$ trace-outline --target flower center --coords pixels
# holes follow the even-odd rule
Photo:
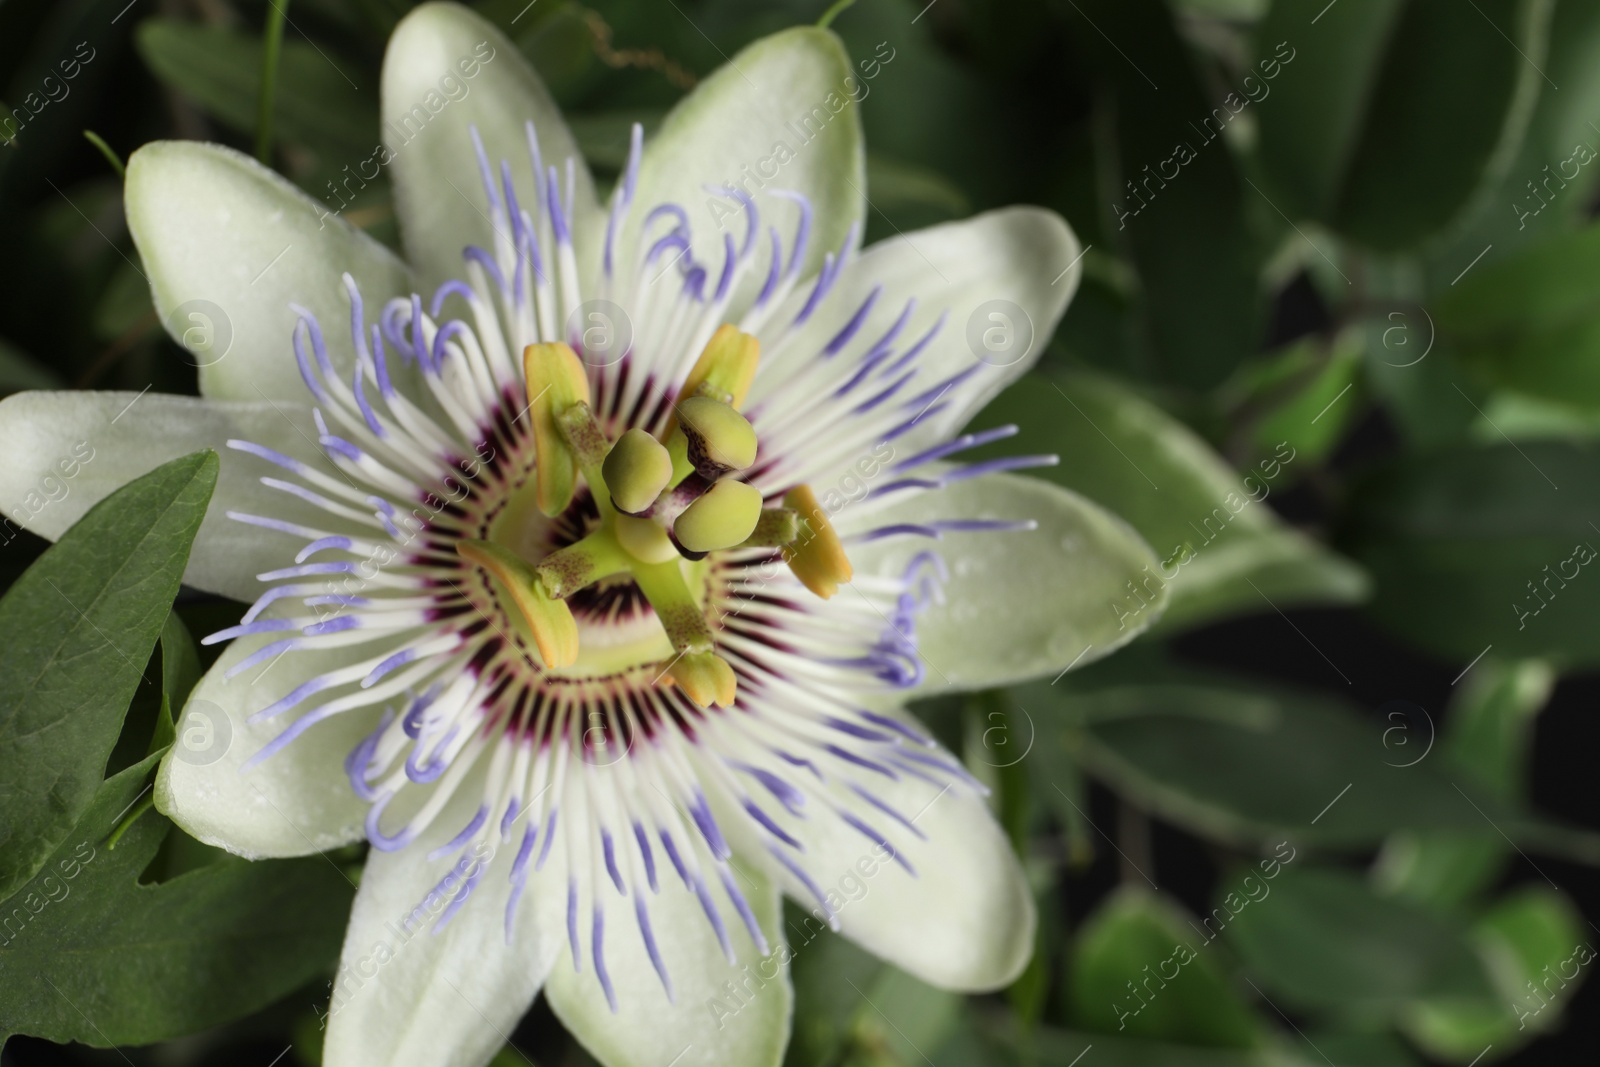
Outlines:
[[[589,385],[581,360],[565,342],[529,344],[524,351],[529,420],[533,428],[534,475],[489,522],[482,538],[459,540],[454,550],[486,574],[501,617],[508,618],[552,677],[598,677],[659,661],[656,682],[675,684],[700,707],[732,705],[738,689],[734,670],[717,651],[706,613],[711,553],[736,548],[777,548],[801,581],[825,599],[852,576],[849,563],[825,513],[803,486],[787,494],[782,506],[767,507],[761,492],[738,477],[756,463],[760,441],[739,408],[754,377],[760,349],[756,339],[727,324],[715,333],[679,391],[662,440],[636,427],[611,440],[590,408]],[[580,621],[571,608],[574,596],[589,593],[591,601],[619,600],[634,608],[640,595],[652,612]],[[580,476],[594,515],[574,542],[556,545],[556,520],[567,518],[580,490]]]

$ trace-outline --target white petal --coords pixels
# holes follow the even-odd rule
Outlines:
[[[842,531],[945,519],[1034,520],[1038,528],[1027,531],[945,533],[939,542],[906,536],[849,547],[856,574],[901,575],[914,555],[932,550],[943,560],[950,574],[942,589],[942,601],[928,605],[915,619],[915,639],[927,672],[918,695],[1005,685],[1088,663],[1121,647],[1159,618],[1167,596],[1157,577],[1158,559],[1137,532],[1113,514],[1081,496],[1039,479],[992,473],[931,491],[892,496],[878,509],[843,510],[836,521]],[[1140,582],[1151,602],[1141,611],[1130,607],[1129,582]]]
[[[348,271],[359,284],[370,324],[386,299],[411,291],[409,272],[396,256],[271,171],[239,152],[214,144],[170,141],[145,144],[128,159],[125,201],[128,224],[150,280],[156,308],[176,341],[199,340],[190,353],[200,372],[201,394],[216,400],[307,400],[291,342],[296,319],[291,302],[316,313],[335,365],[348,379],[354,364],[349,307],[341,277]],[[395,361],[397,384],[404,385],[410,375]]]
[[[515,846],[496,837],[430,862],[426,854],[459,829],[469,806],[452,802],[434,828],[404,850],[370,853],[351,915],[330,1010],[323,1062],[327,1067],[482,1067],[506,1043],[564,945],[556,864],[532,877],[520,900],[509,945],[506,934],[506,911]],[[481,878],[457,911],[440,927],[437,922],[451,906],[459,887],[481,869]]]
[[[196,839],[250,858],[298,856],[342,846],[360,838],[368,805],[354,794],[343,767],[346,755],[377,726],[378,710],[342,713],[310,727],[298,739],[249,769],[243,765],[293,722],[293,714],[251,724],[247,718],[314,676],[350,660],[349,650],[317,652],[295,651],[251,668],[228,681],[226,671],[282,634],[271,633],[234,640],[192,692],[177,726],[178,739],[160,767],[155,794],[156,806]]]
[[[904,773],[895,782],[876,775],[861,783],[914,826],[920,838],[874,808],[862,804],[856,815],[887,839],[893,853],[825,810],[811,811],[807,820],[784,824],[805,849],[794,857],[834,909],[841,933],[866,949],[933,986],[976,993],[1005,987],[1021,973],[1032,953],[1036,923],[1034,903],[1021,867],[982,797],[961,781],[942,787]],[[787,894],[811,914],[803,923],[808,939],[827,923],[827,915],[811,890],[780,865],[769,863]],[[911,865],[909,872],[892,855]]]
[[[902,456],[949,438],[989,401],[1039,360],[1074,291],[1081,271],[1078,240],[1061,216],[1044,209],[1024,206],[1006,208],[884,240],[866,249],[844,269],[827,299],[804,325],[784,338],[783,333],[809,297],[810,286],[802,286],[762,329],[763,363],[749,396],[752,409],[777,393],[771,408],[785,403],[784,386],[796,364],[813,362],[877,286],[883,290],[855,335],[855,348],[834,357],[841,382],[855,373],[850,351],[862,354],[898,320],[909,299],[917,306],[899,333],[895,351],[906,351],[944,317],[944,322],[913,364],[920,372],[904,398],[933,393],[902,417],[916,420],[915,427],[892,443]],[[940,393],[937,387],[954,376],[970,370],[971,376]]]
[[[545,166],[558,168],[564,203],[566,159],[575,160],[576,198],[573,217],[580,236],[597,232],[599,215],[591,178],[575,142],[544,85],[513,44],[494,25],[457,4],[429,3],[416,8],[399,23],[390,39],[382,71],[383,140],[393,158],[389,164],[405,247],[428,292],[446,279],[463,277],[462,250],[472,244],[494,253],[495,244],[478,160],[469,131],[475,125],[497,182],[501,160],[509,161],[520,203],[538,217],[525,123],[533,122]]]
[[[797,211],[784,201],[768,195],[773,190],[796,191],[810,200],[815,216],[800,276],[815,274],[826,252],[837,252],[851,230],[862,222],[865,199],[865,158],[858,109],[848,90],[857,83],[842,43],[829,30],[799,26],[755,41],[707,78],[670,112],[658,134],[647,144],[640,167],[634,213],[618,250],[629,263],[638,221],[657,204],[675,203],[688,213],[696,260],[721,267],[725,234],[742,241],[746,226],[738,202],[705,188],[738,185],[756,198],[766,225],[777,225],[788,257]],[[743,301],[735,297],[729,319],[736,320]],[[758,273],[745,288],[751,296],[761,281]],[[776,169],[776,175],[765,179],[749,175]],[[774,156],[793,157],[779,165]]]
[[[763,958],[724,896],[715,888],[739,963],[730,967],[697,899],[669,869],[662,871],[659,894],[645,895],[652,928],[675,993],[670,1003],[646,952],[633,909],[635,901],[607,895],[605,955],[619,1006],[613,1014],[591,965],[576,975],[564,960],[550,973],[546,995],[558,1018],[605,1067],[725,1067],[778,1067],[787,1043],[792,1004],[778,890],[759,874],[740,868],[740,886],[768,940],[771,954]]]
[[[217,450],[221,463],[217,488],[191,553],[184,580],[195,587],[250,602],[264,590],[255,574],[287,565],[303,543],[287,535],[229,520],[227,511],[240,511],[308,524],[337,533],[353,532],[339,519],[259,482],[263,475],[286,475],[279,467],[226,447],[229,438],[260,443],[321,469],[330,469],[316,444],[309,409],[299,404],[219,402],[156,393],[86,392],[28,392],[0,400],[0,503],[11,520],[42,536],[55,540],[94,504],[130,480],[171,459],[205,448]]]

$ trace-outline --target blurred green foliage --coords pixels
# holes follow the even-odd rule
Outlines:
[[[969,999],[931,989],[828,934],[796,950],[792,1064],[1218,1067],[1277,1064],[1490,1063],[1556,1027],[1592,956],[1592,930],[1554,884],[1507,889],[1502,874],[1516,851],[1596,863],[1600,840],[1534,813],[1525,769],[1542,709],[1560,675],[1600,659],[1600,574],[1587,573],[1600,532],[1600,298],[1600,5],[1582,0],[858,0],[832,24],[857,56],[888,42],[896,57],[860,105],[869,145],[869,241],[1014,201],[1050,205],[1072,221],[1086,247],[1082,288],[1036,370],[979,420],[1022,424],[1022,449],[1063,455],[1046,475],[1118,512],[1155,548],[1162,569],[1109,613],[1129,613],[1169,583],[1172,606],[1159,627],[1121,655],[1060,680],[924,707],[927,719],[995,786],[997,809],[1028,864],[1042,909],[1038,959],[1007,995]],[[254,147],[267,3],[254,0],[0,2],[0,115],[22,119],[1,137],[0,391],[57,387],[195,391],[193,369],[160,329],[121,214],[119,174],[83,130],[121,157],[156,137],[201,138]],[[236,1062],[242,1048],[290,1043],[305,1063],[318,1058],[315,1003],[334,964],[352,857],[250,866],[213,854],[141,807],[117,850],[91,870],[101,886],[42,914],[105,979],[91,999],[98,1027],[0,982],[0,1038],[13,1031],[102,1046],[172,1037],[233,1020],[202,1038],[127,1054],[138,1063]],[[821,16],[824,1],[485,0],[472,6],[504,27],[553,88],[602,184],[614,181],[634,121],[651,131],[687,88],[755,36]],[[128,719],[82,721],[76,747],[46,742],[7,776],[66,769],[69,802],[0,864],[7,914],[65,842],[111,834],[172,730],[171,715],[202,666],[179,615],[215,621],[238,609],[116,586],[117,543],[71,577],[108,595],[147,677],[93,670],[57,695]],[[1347,702],[1180,665],[1173,639],[1240,614],[1357,605],[1404,646],[1468,670],[1442,723],[1365,714]],[[376,148],[379,71],[386,37],[411,0],[295,0],[272,104],[271,163],[312,195]],[[1153,815],[1202,845],[1220,870],[1211,907],[1162,892],[1141,829]],[[106,521],[182,524],[182,471],[107,501]],[[126,946],[135,925],[167,923],[178,899],[230,903],[149,960]],[[548,1014],[535,1013],[517,1034],[542,1063],[585,1063]],[[399,240],[383,177],[344,216],[384,242]],[[1125,885],[1068,901],[1065,884],[1114,850]],[[0,977],[60,961],[35,944],[0,949]],[[1111,835],[1091,818],[1089,781],[1110,788],[1122,813]],[[7,531],[6,579],[17,578],[43,544]],[[0,691],[28,692],[21,655],[2,652]],[[70,537],[20,581],[38,585],[76,551]],[[27,639],[11,597],[0,603],[0,631]],[[251,930],[245,966],[217,966]],[[1018,735],[1013,750],[995,749],[994,721]],[[28,813],[6,809],[3,836]]]

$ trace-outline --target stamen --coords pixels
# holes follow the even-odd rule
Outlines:
[[[489,572],[507,592],[530,630],[546,667],[554,670],[569,666],[576,661],[579,649],[577,626],[570,610],[563,601],[551,597],[534,568],[501,546],[482,540],[464,540],[456,543],[457,554]]]
[[[692,702],[701,707],[730,706],[736,697],[737,681],[731,668],[714,650],[714,640],[703,613],[688,586],[678,560],[657,564],[640,564],[634,568],[635,580],[646,596],[678,654],[665,668],[664,675],[679,685]]]
[[[787,546],[798,538],[801,532],[801,517],[795,509],[785,508],[764,508],[759,517],[755,529],[747,539],[737,547],[741,548],[766,548]]]
[[[686,508],[673,524],[672,535],[682,547],[693,553],[705,553],[734,547],[747,539],[754,531],[761,516],[763,499],[760,490],[743,482],[724,480],[718,482]]]
[[[533,429],[537,482],[537,506],[548,517],[559,515],[570,503],[575,491],[578,462],[558,424],[558,418],[576,403],[589,403],[590,390],[583,366],[573,350],[563,342],[529,344],[523,351],[529,414]]]
[[[679,391],[678,396],[685,399],[701,395],[713,397],[737,408],[742,406],[755,376],[760,357],[760,342],[756,337],[741,331],[731,324],[722,324],[706,344]]]
[[[559,599],[564,599],[599,580],[628,570],[632,562],[611,529],[601,528],[580,541],[548,555],[534,569],[547,595]]]
[[[602,466],[602,476],[613,503],[619,512],[630,515],[645,511],[667,487],[673,475],[672,460],[666,448],[643,429],[634,428],[626,431],[612,447]]]
[[[809,486],[801,485],[790,490],[784,497],[784,506],[794,509],[806,523],[809,536],[798,539],[784,550],[784,556],[792,572],[811,592],[826,600],[837,594],[839,584],[851,581],[853,570],[841,542],[828,517]]]
[[[679,555],[678,549],[673,545],[664,527],[651,519],[620,514],[616,517],[614,531],[618,542],[627,553],[639,561],[649,564],[659,564],[678,559]]]
[[[687,398],[678,404],[676,412],[680,421],[677,433],[682,433],[687,441],[686,456],[696,471],[708,480],[714,480],[727,472],[745,470],[755,462],[758,450],[758,439],[750,422],[731,405],[708,396],[700,395]]]

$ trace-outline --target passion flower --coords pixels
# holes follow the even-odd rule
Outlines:
[[[207,445],[225,452],[220,485],[190,562],[189,584],[251,602],[218,661],[193,692],[178,731],[221,726],[226,745],[200,758],[179,744],[161,767],[156,805],[196,837],[254,858],[371,842],[328,1014],[327,1064],[486,1063],[540,989],[572,1032],[607,1065],[777,1064],[792,1006],[779,894],[911,973],[947,989],[990,990],[1013,980],[1031,954],[1035,917],[1028,887],[975,779],[901,709],[908,698],[1052,673],[1126,641],[1109,612],[1065,610],[1076,597],[1109,600],[1150,555],[1125,527],[1070,493],[1004,472],[1055,461],[1047,456],[962,463],[963,454],[1013,431],[960,432],[968,417],[1037,358],[1028,348],[999,359],[979,343],[997,305],[1043,343],[1076,285],[1077,244],[1063,220],[1043,209],[1009,209],[860,248],[865,167],[854,106],[833,107],[851,70],[837,38],[813,28],[759,40],[702,83],[647,146],[638,127],[605,207],[541,84],[497,30],[460,7],[423,5],[395,30],[383,78],[387,149],[410,267],[247,158],[215,145],[152,143],[129,160],[126,208],[161,314],[197,355],[203,399],[127,394],[25,394],[0,404],[6,487],[25,483],[81,437],[101,456],[64,502],[29,519],[51,537],[114,485],[173,456]],[[457,67],[475,91],[434,109],[431,85]],[[798,144],[788,121],[816,106],[831,116]],[[187,329],[194,314],[227,331],[229,344]],[[748,160],[781,160],[772,178],[749,176]]]

